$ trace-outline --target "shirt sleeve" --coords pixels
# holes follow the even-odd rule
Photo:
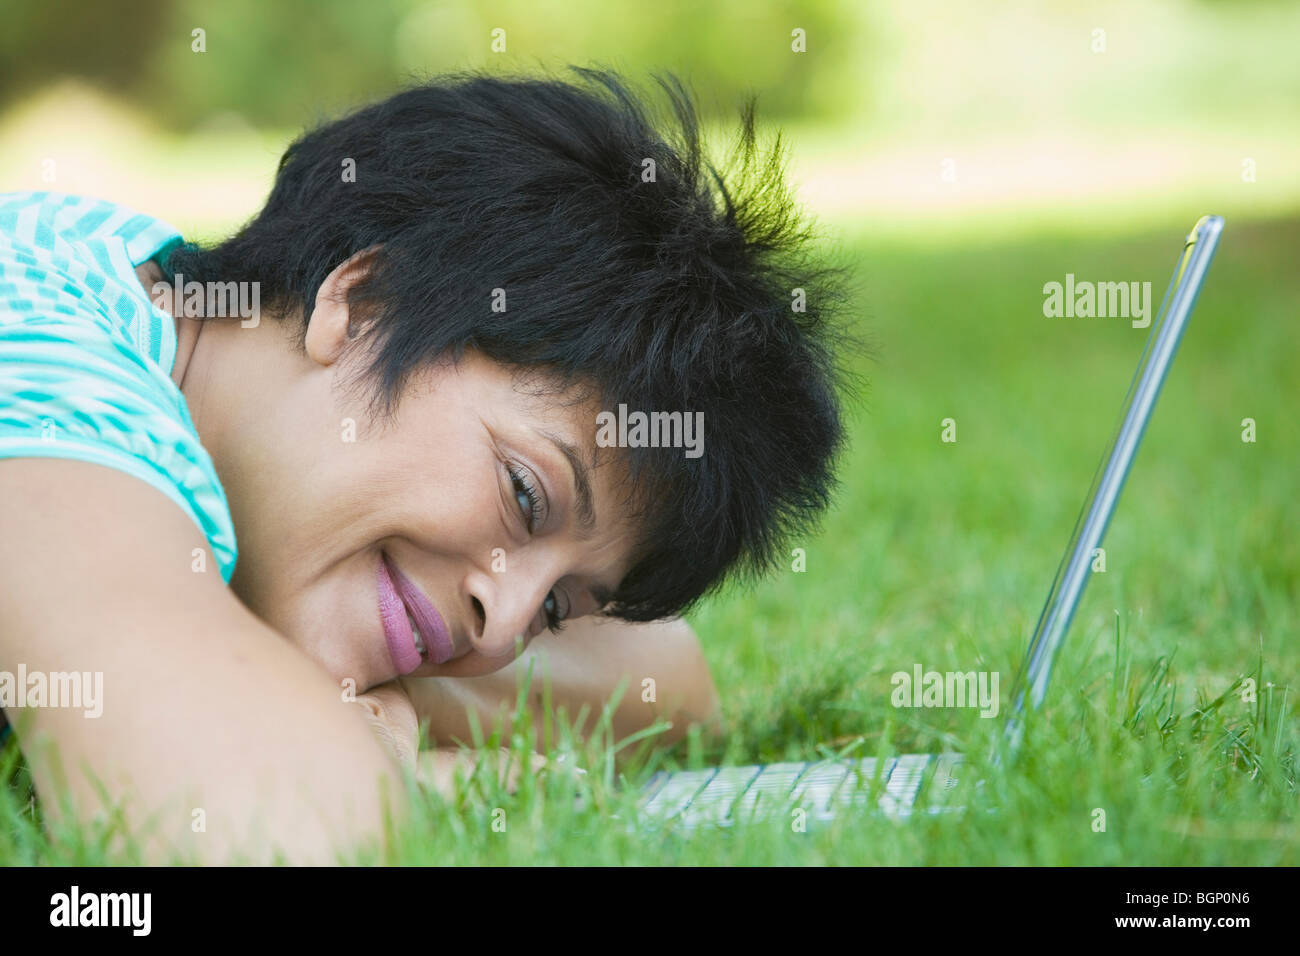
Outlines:
[[[229,581],[236,555],[228,506],[210,458],[200,443],[182,396],[166,372],[138,349],[120,315],[93,306],[95,283],[69,282],[38,267],[14,260],[12,245],[9,256],[0,255],[0,458],[47,457],[75,459],[114,468],[152,485],[181,507],[205,535],[225,581]]]

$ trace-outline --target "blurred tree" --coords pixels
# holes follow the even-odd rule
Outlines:
[[[70,0],[0,0],[0,108],[33,89],[64,76],[78,76],[115,93],[138,94],[141,71],[155,58],[167,32],[167,15],[172,0],[115,0],[111,3]]]
[[[70,74],[141,102],[158,120],[184,129],[231,112],[257,124],[295,127],[389,92],[413,78],[455,69],[486,67],[509,71],[558,70],[571,63],[610,65],[640,80],[653,70],[674,69],[703,93],[702,109],[731,111],[744,93],[758,90],[765,115],[829,116],[851,110],[861,87],[854,74],[866,52],[860,13],[853,0],[781,0],[757,5],[749,0],[622,2],[595,0],[390,0],[365,4],[350,0],[121,0],[88,3],[71,0],[0,0],[0,107],[37,86]],[[492,30],[505,30],[505,52],[491,50]],[[793,31],[802,30],[807,52],[792,51]],[[194,50],[194,30],[203,30],[204,52]]]

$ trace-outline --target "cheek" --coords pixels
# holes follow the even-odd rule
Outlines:
[[[355,448],[358,469],[349,476],[356,490],[351,497],[354,509],[366,515],[363,533],[375,540],[389,536],[409,538],[433,553],[460,553],[475,549],[485,536],[497,539],[505,534],[501,526],[502,488],[499,462],[481,436],[444,427],[435,431],[386,435],[381,446]]]
[[[416,512],[413,518],[428,538],[427,545],[435,550],[446,552],[472,552],[485,544],[507,546],[500,518],[502,493],[496,460],[482,451],[473,456],[447,457],[434,468],[425,480],[415,483],[412,491]]]
[[[486,398],[475,393],[461,376],[449,375],[439,380],[431,393],[420,394],[401,408],[399,426],[386,433],[375,455],[383,457],[383,466],[377,466],[377,486],[385,489],[392,519],[401,525],[395,534],[410,534],[431,550],[444,552],[472,546],[485,535],[501,538],[502,469],[485,430],[481,414]]]
[[[501,466],[485,433],[481,413],[489,398],[474,391],[463,377],[444,375],[419,383],[399,405],[395,419],[383,424],[371,423],[361,408],[332,408],[328,424],[317,417],[296,441],[311,441],[311,450],[300,458],[299,473],[292,476],[296,489],[282,498],[283,513],[274,519],[279,526],[278,551],[293,552],[299,580],[323,575],[331,565],[388,538],[407,538],[433,553],[473,556],[485,547],[509,546],[502,523],[503,493]]]

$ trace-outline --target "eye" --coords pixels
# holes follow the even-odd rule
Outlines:
[[[543,603],[543,609],[549,628],[552,632],[558,632],[562,630],[564,620],[567,615],[567,611],[562,615],[558,610],[558,600],[556,592],[552,590],[548,594]]]
[[[525,526],[529,533],[534,533],[536,526],[541,523],[542,513],[540,499],[533,485],[529,482],[527,474],[520,470],[510,467],[509,472],[516,501],[519,505]]]
[[[510,466],[508,470],[512,484],[512,488],[527,530],[531,535],[544,518],[540,497],[524,471]],[[543,603],[543,612],[549,629],[555,633],[563,629],[563,622],[569,611],[560,611],[560,604],[556,591],[552,590],[547,595]]]

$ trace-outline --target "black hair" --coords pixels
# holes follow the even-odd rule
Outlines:
[[[307,320],[326,275],[355,253],[379,245],[370,273],[349,291],[349,307],[369,319],[367,380],[379,413],[392,413],[411,372],[473,350],[506,365],[593,390],[603,409],[704,412],[704,453],[688,459],[682,449],[627,448],[629,498],[639,528],[634,561],[605,613],[640,622],[678,615],[731,574],[751,577],[773,567],[794,535],[810,530],[833,491],[833,461],[842,442],[836,309],[844,300],[846,270],[811,252],[812,235],[784,183],[785,148],[779,134],[769,152],[758,145],[753,98],[742,105],[738,138],[722,173],[707,156],[693,98],[675,76],[656,77],[671,109],[658,116],[615,72],[573,67],[574,78],[508,77],[472,72],[439,76],[303,134],[284,153],[266,206],[232,237],[212,247],[180,245],[162,265],[168,278],[259,282],[262,303]],[[492,311],[493,289],[506,289],[506,311]],[[355,182],[343,175],[347,159],[355,163]]]

